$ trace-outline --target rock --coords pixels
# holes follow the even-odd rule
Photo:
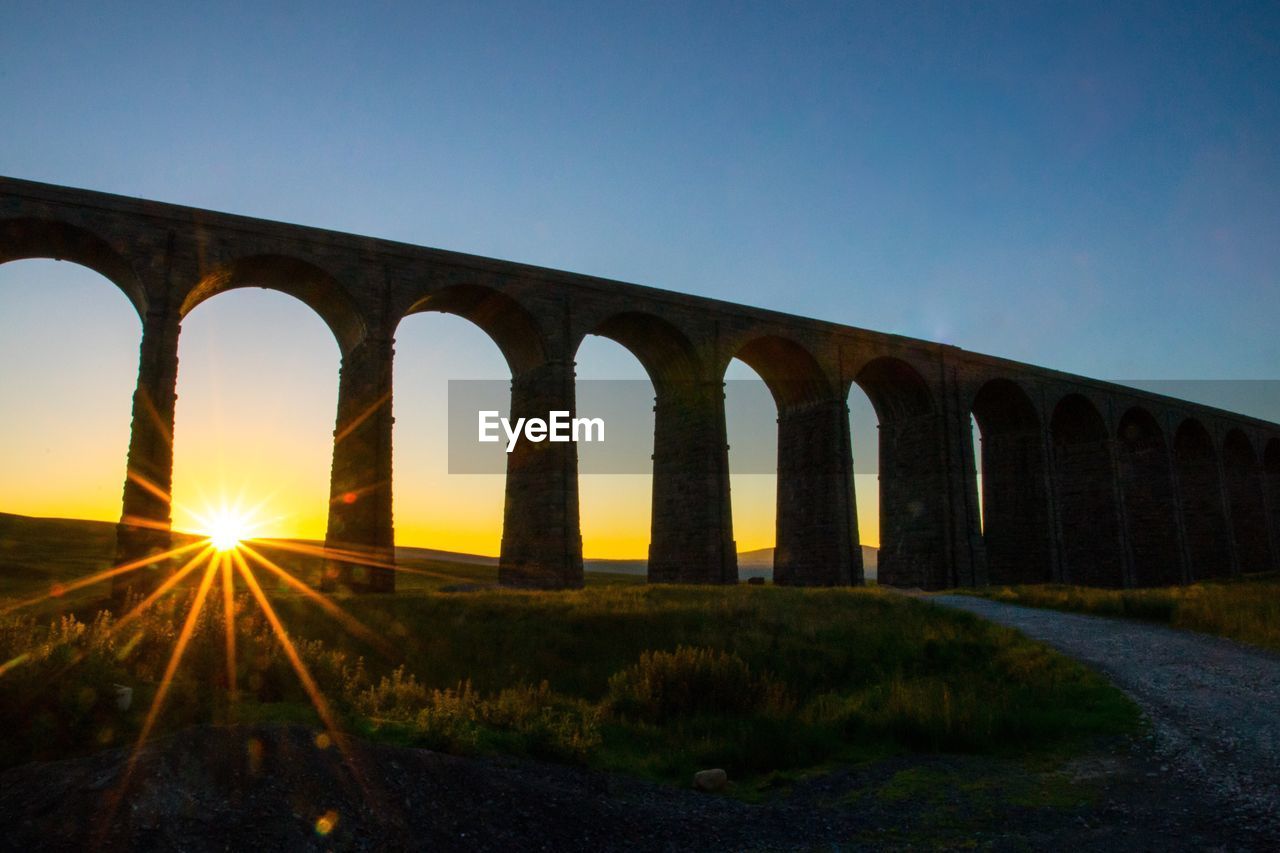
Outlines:
[[[695,789],[704,792],[718,792],[723,790],[727,783],[727,772],[722,769],[709,769],[695,773],[693,783]]]

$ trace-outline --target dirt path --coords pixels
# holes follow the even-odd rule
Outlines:
[[[1155,752],[1170,769],[1219,803],[1244,830],[1280,834],[1280,657],[1227,640],[1146,623],[1017,606],[966,596],[931,596],[935,603],[963,610],[1016,629],[1096,668],[1132,697],[1151,721]]]

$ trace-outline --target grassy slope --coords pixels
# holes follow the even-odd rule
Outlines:
[[[1274,572],[1221,580],[1201,582],[1182,587],[1118,590],[1058,585],[1019,586],[960,591],[1011,603],[1111,616],[1138,618],[1225,637],[1280,652],[1280,580]]]
[[[108,522],[31,517],[0,512],[0,597],[17,598],[46,594],[56,584],[94,574],[110,567],[114,558],[115,524]],[[408,548],[401,550],[399,564],[408,570],[396,579],[399,590],[437,589],[454,584],[497,584],[497,562],[462,555],[450,560],[444,553]],[[320,560],[272,547],[269,540],[254,544],[263,554],[300,576],[318,580],[322,566]],[[59,611],[70,608],[90,607],[110,596],[110,580],[84,587],[54,603]],[[644,582],[633,574],[593,571],[587,575],[588,585],[607,585]],[[181,540],[185,535],[176,533],[175,539]],[[266,586],[276,585],[263,578]]]
[[[367,646],[292,592],[274,589],[271,595],[326,695],[351,725],[374,736],[458,751],[515,752],[682,781],[699,766],[725,765],[736,778],[761,783],[770,776],[909,750],[1052,754],[1094,737],[1133,729],[1137,712],[1119,693],[1083,668],[1003,628],[922,602],[872,590],[798,590],[769,587],[649,587],[632,576],[589,575],[587,590],[553,594],[504,591],[441,592],[454,585],[493,583],[495,567],[426,559],[409,562],[425,574],[404,576],[396,596],[339,596],[337,601],[389,643]],[[0,763],[68,754],[133,738],[170,652],[189,592],[173,597],[130,630],[110,635],[111,619],[87,601],[77,603],[80,622],[0,616],[0,661],[23,659],[1,676],[7,699],[0,701]],[[245,616],[237,626],[239,706],[227,706],[223,635],[215,598],[201,620],[164,716],[166,727],[210,719],[308,715],[305,696],[261,617]],[[73,545],[74,527],[53,521],[25,552],[10,528],[5,538],[6,594],[35,590],[98,567],[111,551],[97,528]],[[137,701],[124,715],[112,705],[112,684],[132,685]],[[271,555],[306,577],[319,565],[276,552]]]
[[[112,558],[115,545],[115,525],[111,523],[60,519],[39,519],[0,513],[0,595],[10,596],[27,595],[69,578],[81,577],[106,568]],[[90,591],[93,597],[108,593],[108,583]]]
[[[1064,747],[1083,737],[1128,729],[1136,720],[1128,703],[1086,670],[1004,629],[889,593],[867,590],[796,590],[748,587],[712,588],[639,586],[593,589],[553,596],[486,591],[451,597],[430,594],[350,600],[350,610],[378,631],[394,637],[406,668],[426,684],[445,688],[467,680],[482,695],[519,685],[546,682],[553,692],[605,708],[615,699],[617,674],[632,669],[647,652],[699,648],[725,652],[786,694],[782,706],[735,713],[731,697],[713,701],[703,720],[679,717],[655,728],[652,720],[607,721],[597,759],[606,765],[678,780],[700,766],[727,765],[739,773],[760,774],[913,749],[994,753]],[[650,671],[638,673],[659,693],[672,687]],[[335,647],[359,648],[347,636],[333,631],[326,640]]]

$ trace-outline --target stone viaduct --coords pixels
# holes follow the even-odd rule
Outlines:
[[[342,353],[326,546],[376,561],[394,561],[391,490],[393,341],[399,321],[413,312],[442,311],[468,318],[496,341],[511,369],[512,416],[543,416],[551,409],[574,410],[576,349],[587,334],[606,336],[632,351],[651,377],[656,396],[649,580],[658,582],[735,583],[738,575],[731,515],[722,376],[735,356],[750,365],[769,386],[778,408],[776,583],[796,585],[861,584],[847,399],[854,382],[868,394],[878,415],[881,519],[880,583],[929,589],[995,583],[1056,581],[1114,587],[1168,584],[1277,567],[1280,550],[1280,426],[1206,406],[924,341],[608,280],[383,240],[0,177],[0,261],[52,257],[88,266],[118,285],[144,321],[117,551],[125,560],[168,547],[173,426],[180,323],[200,302],[229,289],[253,286],[283,290],[312,308],[333,332]],[[575,445],[522,442],[509,457],[499,577],[505,585],[546,588],[580,587],[583,577]],[[395,573],[345,564],[340,575],[357,588],[391,592]],[[970,416],[979,424],[984,512],[980,512]]]

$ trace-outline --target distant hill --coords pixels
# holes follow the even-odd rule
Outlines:
[[[764,548],[738,553],[738,559],[740,574],[744,577],[758,576],[771,577],[774,557],[774,548]],[[871,546],[861,545],[864,568],[864,575],[868,580],[877,578],[878,558],[878,548]]]
[[[24,595],[47,590],[52,583],[93,574],[110,566],[114,556],[115,542],[115,524],[107,522],[52,518],[40,518],[0,513],[0,595]],[[83,597],[102,595],[110,588],[106,583],[87,589]]]
[[[86,575],[109,566],[114,554],[115,524],[111,522],[53,518],[42,518],[0,513],[0,593],[7,587],[6,580],[21,581],[22,587],[33,581],[49,580]],[[397,562],[410,563],[456,564],[465,566],[496,567],[499,558],[428,548],[403,546],[396,548]],[[645,559],[598,559],[586,558],[583,567],[589,572],[643,576],[648,569]],[[773,548],[765,548],[737,554],[741,578],[772,577]],[[876,548],[862,545],[866,578],[875,578],[878,552]],[[320,546],[315,540],[291,540]]]
[[[774,548],[764,548],[737,553],[740,578],[761,577],[772,578]],[[640,559],[588,559],[584,560],[585,571],[592,571],[642,575],[647,572],[647,561]],[[874,580],[877,576],[878,549],[873,546],[862,546],[865,578]]]
[[[408,559],[413,560],[425,560],[474,565],[497,566],[499,558],[443,550],[417,547],[397,546],[395,550],[397,561]]]
[[[606,559],[584,558],[584,570],[590,572],[604,572],[622,574],[643,575],[647,573],[647,559]]]

